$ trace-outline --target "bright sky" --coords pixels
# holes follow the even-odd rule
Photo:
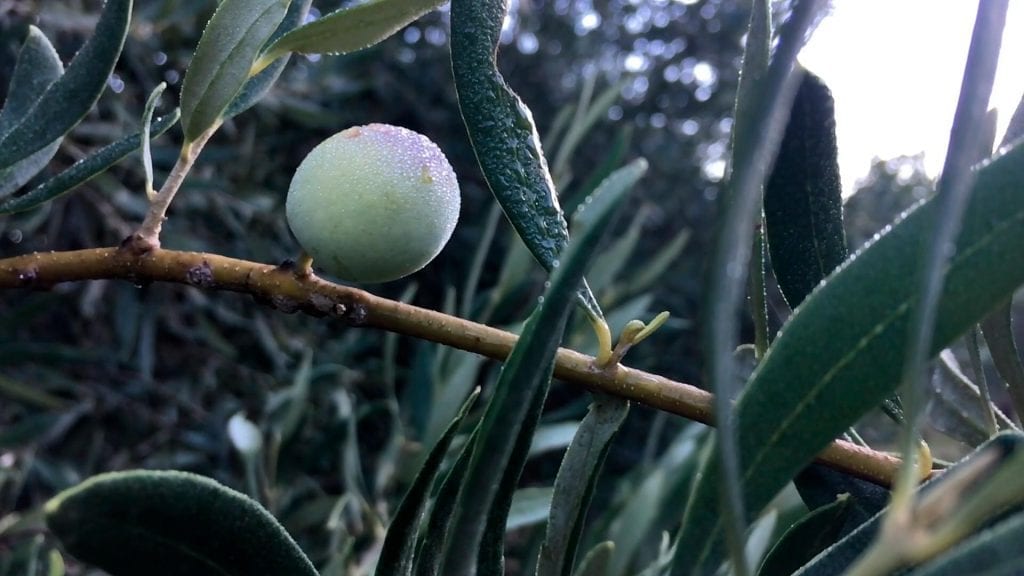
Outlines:
[[[965,0],[834,0],[834,12],[823,21],[800,57],[801,63],[824,79],[835,95],[840,166],[845,194],[854,192],[856,180],[866,175],[873,157],[889,158],[925,152],[925,167],[934,176],[941,170],[956,104],[977,3]],[[1024,1],[1011,1],[991,106],[999,109],[997,143],[1024,91]]]

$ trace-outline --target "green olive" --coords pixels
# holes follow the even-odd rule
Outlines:
[[[441,150],[425,136],[404,128],[381,124],[371,124],[347,129],[327,139],[312,150],[299,166],[292,180],[286,203],[286,215],[291,230],[317,267],[344,280],[356,282],[384,282],[401,278],[421,269],[441,251],[453,232],[460,211],[460,193],[455,173]]]

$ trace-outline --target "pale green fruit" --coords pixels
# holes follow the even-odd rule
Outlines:
[[[291,230],[318,267],[344,280],[359,282],[383,282],[398,279],[421,269],[441,251],[453,232],[460,209],[460,195],[456,175],[441,150],[425,136],[400,127],[379,124],[348,128],[327,139],[312,150],[299,166],[292,180],[286,204],[287,219]]]

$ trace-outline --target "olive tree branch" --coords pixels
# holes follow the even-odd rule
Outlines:
[[[175,164],[160,189],[152,199],[144,220],[136,232],[129,240],[133,250],[140,253],[159,248],[160,244],[159,236],[169,207],[176,194],[208,140],[219,127],[219,122],[207,130],[195,140],[184,145]]]
[[[122,248],[102,248],[60,252],[34,253],[0,260],[0,289],[46,289],[63,282],[105,279],[119,279],[140,283],[158,281],[189,285],[208,290],[222,290],[245,293],[285,313],[303,312],[318,317],[332,317],[351,326],[374,327],[454,347],[499,360],[507,359],[518,337],[508,332],[446,314],[375,296],[359,289],[328,282],[289,262],[277,267],[208,253],[182,252],[156,248],[139,253],[130,237]],[[600,369],[592,357],[564,348],[558,349],[554,376],[588,389],[625,398],[696,421],[712,424],[712,395],[700,388],[619,364]],[[893,456],[837,439],[818,456],[819,462],[883,486],[890,485],[901,461]]]

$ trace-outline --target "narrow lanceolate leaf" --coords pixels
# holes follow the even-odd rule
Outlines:
[[[458,501],[459,489],[469,465],[479,426],[477,426],[469,437],[465,445],[443,481],[428,515],[426,528],[421,531],[417,541],[414,568],[414,576],[437,576],[440,572],[441,564],[451,522]]]
[[[484,176],[495,197],[518,234],[535,258],[550,273],[569,239],[567,224],[558,199],[530,110],[508,86],[495,65],[501,30],[509,0],[453,0],[451,6],[451,49],[454,78],[459,104],[468,133]],[[585,281],[579,291],[580,302],[592,318],[602,317],[598,305]]]
[[[931,236],[935,204],[930,200],[834,273],[793,315],[754,374],[736,405],[742,477],[748,510],[755,514],[821,449],[896,389],[900,379],[909,312],[917,293],[913,273],[922,243]],[[936,354],[1014,292],[1024,281],[1024,209],[1024,146],[1017,146],[980,168],[943,287],[930,354]],[[716,500],[720,474],[709,466],[701,478],[689,502],[682,537],[696,566],[703,566],[722,542]]]
[[[141,146],[142,133],[137,133],[106,146],[87,157],[77,162],[59,174],[22,194],[17,193],[0,201],[0,215],[27,210],[54,199],[70,191],[105,171]],[[177,109],[175,111],[151,122],[150,135],[151,139],[158,137],[176,123],[179,117]]]
[[[581,217],[594,222],[568,246],[541,302],[527,322],[516,346],[503,368],[492,399],[486,410],[477,433],[471,461],[464,480],[446,548],[442,574],[449,576],[463,576],[474,572],[483,576],[500,570],[500,551],[491,548],[481,550],[483,542],[494,543],[494,529],[499,519],[502,534],[505,522],[491,511],[503,508],[506,515],[511,497],[507,487],[518,479],[529,450],[529,439],[536,424],[551,375],[554,355],[562,336],[573,296],[621,200],[646,170],[646,161],[638,160],[612,174],[599,189]],[[507,494],[508,501],[499,500],[500,494]]]
[[[1021,497],[1019,478],[1024,437],[1018,433],[1001,433],[980,446],[976,450],[947,469],[941,474],[935,475],[918,489],[915,499],[915,515],[929,520],[929,536],[948,545],[955,543],[982,523],[1012,508],[1020,509]],[[793,576],[831,576],[844,573],[871,545],[888,510],[879,511],[855,530],[816,556],[796,572]],[[950,538],[950,528],[960,533],[960,538]],[[983,571],[966,570],[963,574],[988,573]]]
[[[793,525],[771,549],[757,572],[757,576],[789,576],[823,550],[838,540],[846,523],[852,507],[848,497],[842,496],[834,502],[811,512]]]
[[[293,52],[308,54],[316,53],[343,54],[354,52],[377,44],[420,17],[444,4],[447,0],[369,0],[365,2],[343,8],[298,28],[281,37],[268,48],[256,68],[261,68],[281,56]]]
[[[45,505],[47,525],[71,554],[116,576],[152,575],[157,576],[242,576],[317,575],[316,570],[292,539],[272,516],[256,502],[205,477],[181,472],[134,471],[102,474],[61,493]]]
[[[52,144],[76,126],[92,107],[102,92],[120,54],[128,29],[132,8],[132,0],[108,0],[93,35],[75,56],[62,77],[51,84],[33,100],[29,109],[22,114],[17,114],[17,123],[0,140],[0,170],[4,170]]]
[[[1012,308],[1012,297],[980,323],[982,332],[997,370],[1007,385],[1018,419],[1024,418],[1024,369],[1013,331]],[[1001,146],[1009,145],[1024,135],[1024,98],[1016,107],[1002,140]]]
[[[223,0],[208,23],[183,80],[181,96],[181,113],[186,142],[192,142],[207,130],[220,122],[223,114],[249,77],[251,67],[261,49],[277,28],[284,17],[291,0]]]
[[[245,111],[257,103],[270,89],[276,81],[287,64],[290,57],[286,56],[277,60],[247,80],[240,91],[228,107],[224,114],[224,118],[231,118]],[[293,0],[277,29],[268,41],[269,45],[302,24],[308,13],[312,0]]]
[[[1024,366],[1021,362],[1020,353],[1016,344],[1013,329],[1012,300],[1001,305],[998,309],[983,320],[981,324],[983,335],[987,345],[994,364],[999,374],[1006,383],[1011,398],[1019,419],[1024,412]]]
[[[820,78],[806,70],[793,103],[789,119],[773,170],[765,188],[764,197],[765,228],[772,266],[780,288],[791,308],[796,308],[813,289],[847,257],[847,249],[842,218],[842,193],[839,174],[835,128],[834,102],[829,89]]]
[[[544,541],[541,548],[537,576],[570,576],[573,570],[577,549],[591,499],[612,439],[618,431],[628,412],[629,407],[628,400],[602,395],[594,399],[563,459],[555,481],[553,497]]]
[[[430,490],[439,471],[453,439],[454,439],[463,420],[479,394],[479,387],[470,396],[432,449],[398,508],[390,524],[382,547],[375,574],[379,576],[391,575],[404,576],[411,573],[416,547],[416,535],[430,494]]]
[[[49,41],[37,27],[30,26],[28,35],[19,53],[5,103],[0,113],[0,140],[15,127],[45,90],[63,74],[63,66],[58,55]],[[42,170],[53,157],[60,146],[61,136],[45,147],[7,168],[0,171],[0,199],[4,198],[22,186]]]
[[[958,576],[969,574],[994,576],[999,575],[1009,576],[1019,574],[1024,563],[1024,548],[1020,544],[1024,538],[1024,512],[1019,512],[1010,518],[984,530],[949,553],[909,573],[909,576]]]

